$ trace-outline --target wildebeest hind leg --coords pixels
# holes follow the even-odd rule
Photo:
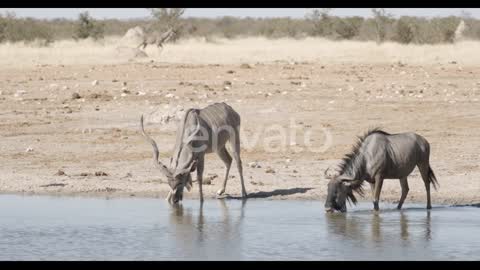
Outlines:
[[[432,208],[431,205],[430,186],[430,181],[428,177],[428,169],[429,167],[427,163],[427,165],[419,164],[418,167],[425,185],[427,196],[427,209],[431,209]]]

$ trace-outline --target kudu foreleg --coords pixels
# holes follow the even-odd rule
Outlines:
[[[230,141],[232,148],[233,153],[232,154],[235,160],[240,177],[241,182],[242,194],[242,199],[246,199],[248,195],[244,184],[243,170],[242,161],[240,155],[241,150],[240,149],[240,141],[239,132],[237,128],[233,133],[233,137],[230,138]]]
[[[199,157],[197,161],[197,169],[196,167],[197,174],[197,179],[199,187],[200,202],[203,203],[204,199],[203,194],[202,181],[203,183],[204,162],[204,157]]]

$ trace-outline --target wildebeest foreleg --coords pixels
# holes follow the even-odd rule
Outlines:
[[[400,179],[401,191],[401,197],[399,202],[397,208],[398,209],[400,210],[403,204],[405,199],[406,199],[409,189],[407,178],[405,177]]]
[[[376,176],[375,179],[375,187],[374,202],[374,210],[378,211],[379,209],[379,205],[380,195],[383,183],[383,178],[379,176]]]

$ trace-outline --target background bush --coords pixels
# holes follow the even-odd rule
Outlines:
[[[62,19],[44,20],[28,18],[19,18],[10,13],[0,15],[0,42],[15,42],[19,41],[30,42],[41,40],[48,45],[51,41],[73,38],[78,39],[91,38],[100,39],[106,36],[123,36],[129,28],[142,25],[147,31],[165,31],[166,27],[173,26],[179,34],[174,39],[181,38],[200,37],[213,41],[216,37],[233,38],[256,36],[261,36],[272,39],[281,38],[302,38],[310,36],[321,37],[334,40],[354,40],[383,42],[390,41],[406,44],[427,44],[450,43],[455,41],[455,31],[462,19],[467,25],[462,37],[469,39],[480,40],[480,21],[466,14],[461,17],[424,18],[407,16],[396,18],[388,14],[382,9],[372,9],[373,18],[351,17],[338,17],[330,15],[332,9],[317,9],[307,13],[304,18],[297,19],[289,18],[248,18],[224,17],[212,19],[204,18],[182,18],[183,9],[159,9],[151,9],[151,18],[123,20],[112,19],[98,20],[92,19],[88,13],[81,13],[76,20]]]
[[[104,24],[96,21],[90,17],[89,12],[79,13],[79,17],[75,27],[75,31],[73,37],[75,39],[85,39],[90,37],[96,40],[100,39],[104,37]]]

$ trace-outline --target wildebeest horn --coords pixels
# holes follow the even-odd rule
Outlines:
[[[333,177],[333,176],[326,173],[330,170],[330,166],[328,167],[327,168],[324,172],[324,177],[328,179],[332,179]]]

